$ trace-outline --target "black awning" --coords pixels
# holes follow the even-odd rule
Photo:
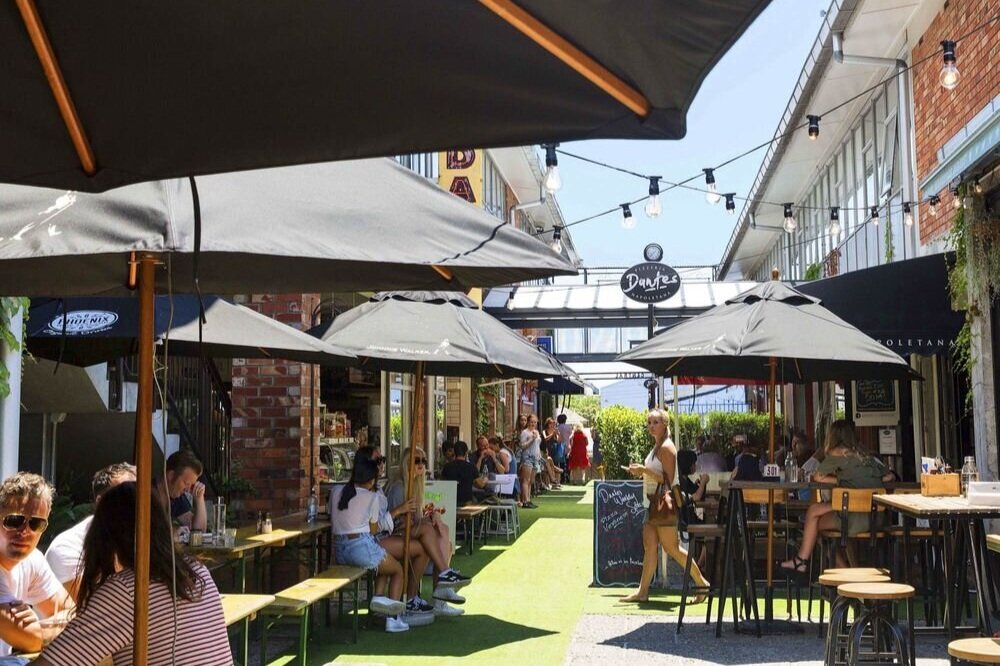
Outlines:
[[[846,321],[901,355],[912,354],[929,355],[948,352],[964,321],[964,313],[952,310],[947,283],[947,262],[953,254],[937,254],[895,262],[798,285],[799,291],[821,299],[823,305]]]

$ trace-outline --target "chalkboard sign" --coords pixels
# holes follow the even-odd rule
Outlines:
[[[859,380],[853,383],[853,407],[855,425],[862,426],[872,426],[895,425],[899,422],[899,414],[896,389],[894,380],[880,379],[870,379],[868,380]]]
[[[642,480],[598,481],[595,486],[594,497],[594,562],[593,585],[603,587],[639,585],[641,576],[643,555],[642,528],[645,512]]]

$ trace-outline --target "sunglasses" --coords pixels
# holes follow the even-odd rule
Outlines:
[[[415,465],[423,465],[425,466],[429,464],[429,460],[426,458],[421,458],[417,457],[419,458],[414,458],[414,461],[413,461]]]
[[[24,527],[26,523],[31,531],[37,533],[41,533],[47,528],[48,522],[47,518],[35,517],[29,517],[19,514],[8,514],[3,517],[2,524],[5,529],[11,531],[20,531]]]

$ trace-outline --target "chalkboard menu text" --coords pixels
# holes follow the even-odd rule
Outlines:
[[[643,501],[643,482],[636,480],[621,481],[598,481],[595,486],[594,505],[594,566],[593,585],[601,587],[638,585],[641,577],[643,555],[642,528],[645,512]]]

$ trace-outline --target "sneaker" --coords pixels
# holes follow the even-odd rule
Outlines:
[[[456,593],[454,588],[439,586],[433,590],[433,598],[435,602],[440,601],[458,604],[464,604],[466,600],[465,598]]]
[[[406,613],[410,614],[419,613],[425,613],[433,611],[434,607],[426,602],[418,596],[409,599],[406,605]]]
[[[452,568],[438,575],[437,582],[437,587],[450,587],[458,589],[467,585],[471,582],[470,578],[462,575]]]
[[[398,617],[394,616],[390,616],[386,618],[386,627],[385,629],[387,633],[398,633],[408,631],[410,627],[405,621]]]
[[[404,604],[398,600],[394,600],[384,596],[373,596],[370,602],[370,608],[373,613],[386,616],[396,616],[405,611]],[[405,631],[405,629],[401,629],[398,631]]]
[[[522,508],[530,509],[534,509],[539,508],[534,503],[530,501],[522,505],[524,507]]]
[[[437,600],[434,605],[433,610],[435,616],[457,617],[464,614],[464,609],[456,608],[441,600]]]

